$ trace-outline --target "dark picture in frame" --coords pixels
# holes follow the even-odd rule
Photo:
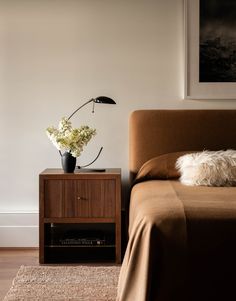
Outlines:
[[[199,0],[199,18],[200,16],[199,24],[200,28],[199,33],[199,82],[205,83],[228,82],[236,82],[236,0]]]
[[[184,0],[185,26],[184,25],[185,33],[185,53],[185,70],[184,99],[190,99],[217,100],[221,101],[228,100],[236,100],[236,0]]]

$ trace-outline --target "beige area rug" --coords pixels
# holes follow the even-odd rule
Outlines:
[[[119,266],[75,266],[77,267],[67,266],[52,267],[50,266],[22,266],[19,270],[14,280],[11,288],[3,300],[6,301],[49,300],[55,300],[59,301],[70,300],[93,301],[112,301],[116,299],[116,295],[117,285],[120,268]]]

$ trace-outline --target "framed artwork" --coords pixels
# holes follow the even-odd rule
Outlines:
[[[185,98],[194,99],[236,99],[236,0],[185,0]]]

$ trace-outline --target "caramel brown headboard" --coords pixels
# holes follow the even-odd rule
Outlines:
[[[140,110],[133,112],[130,118],[129,151],[129,162],[131,177],[136,174],[143,163],[152,158],[161,154],[178,151],[193,150],[204,150],[202,149],[215,150],[232,148],[236,149],[236,110]]]

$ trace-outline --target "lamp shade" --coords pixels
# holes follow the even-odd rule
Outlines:
[[[93,111],[92,111],[94,114],[94,105],[95,103],[102,104],[116,104],[116,102],[112,99],[108,97],[104,96],[98,96],[100,97],[93,98],[89,100],[83,104],[72,113],[68,118],[68,120],[71,119],[72,116],[76,113],[82,108],[88,104],[92,102],[93,102]]]
[[[116,102],[112,99],[108,97],[104,96],[98,96],[100,97],[96,97],[94,100],[95,103],[108,104],[116,104]]]

